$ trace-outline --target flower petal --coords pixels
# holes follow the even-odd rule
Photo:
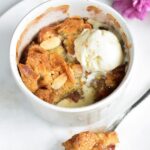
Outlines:
[[[150,0],[114,0],[112,6],[117,10],[124,16],[128,18],[137,18],[141,20],[144,19],[145,15],[146,17],[147,11],[150,11]]]

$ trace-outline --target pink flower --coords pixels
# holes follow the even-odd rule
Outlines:
[[[142,20],[143,20],[145,16],[150,9],[150,0],[114,0],[113,5],[113,7],[119,11],[123,16],[130,18],[138,18]]]

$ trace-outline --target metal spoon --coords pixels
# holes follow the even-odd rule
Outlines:
[[[108,129],[111,131],[114,131],[124,119],[128,114],[140,104],[149,96],[150,92],[150,87],[137,101],[137,102],[132,105],[121,119],[114,123],[115,124],[111,127],[113,128]]]

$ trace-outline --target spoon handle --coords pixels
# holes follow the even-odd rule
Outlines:
[[[150,92],[150,88],[147,90],[146,91],[136,102],[137,103],[135,103],[130,107],[122,118],[115,123],[114,124],[112,128],[109,130],[114,131],[123,120],[130,112],[140,104],[149,96]]]
[[[127,112],[127,114],[133,109],[137,106],[142,102],[144,101],[142,100],[144,100],[148,97],[150,93],[150,89],[148,89],[139,99],[136,103],[135,102]]]

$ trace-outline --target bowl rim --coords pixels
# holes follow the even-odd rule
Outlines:
[[[15,48],[17,43],[15,42],[14,44],[14,40],[16,36],[19,33],[17,33],[20,26],[24,21],[29,16],[35,11],[47,3],[50,3],[54,1],[55,0],[50,0],[52,1],[47,1],[40,4],[35,7],[29,11],[17,25],[12,37],[10,47],[10,59],[9,57],[10,63],[10,67],[15,80],[19,87],[27,96],[27,98],[34,102],[44,106],[45,107],[53,110],[59,112],[76,113],[88,111],[93,110],[99,107],[103,107],[104,105],[108,105],[111,101],[111,99],[113,99],[118,96],[116,95],[121,92],[121,89],[126,86],[127,82],[130,78],[132,73],[133,68],[134,56],[134,43],[132,35],[130,30],[125,20],[118,12],[108,5],[104,3],[97,0],[84,0],[95,4],[97,4],[103,8],[107,8],[109,11],[117,16],[122,24],[124,25],[126,29],[125,33],[128,33],[128,35],[130,38],[132,44],[131,53],[130,59],[127,72],[126,72],[125,76],[119,85],[111,94],[99,101],[93,104],[86,106],[74,108],[70,108],[62,107],[48,103],[49,102],[46,102],[35,95],[26,87],[22,80],[18,71],[16,71],[16,69],[18,70],[16,60],[16,48]],[[66,2],[67,4],[67,1]],[[59,7],[59,4],[58,5]]]

